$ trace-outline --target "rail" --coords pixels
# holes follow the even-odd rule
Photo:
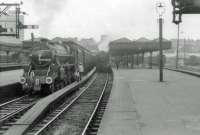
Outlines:
[[[32,106],[40,99],[36,97],[33,97],[31,98],[27,95],[21,97],[7,102],[0,105],[0,134],[2,134],[6,132],[20,117],[21,116]]]
[[[51,113],[47,120],[46,119],[44,121],[48,122],[46,124],[42,126],[41,124],[38,124],[36,127],[35,129],[34,128],[33,127],[33,131],[37,131],[35,130],[36,128],[37,130],[39,126],[40,127],[41,127],[43,128],[39,128],[40,129],[38,131],[34,133],[35,132],[31,132],[25,133],[29,135],[30,134],[39,135],[43,133],[44,133],[44,132],[57,118],[72,106],[79,98],[91,85],[95,80],[97,78],[95,77],[89,84],[85,89],[84,87],[84,90],[80,93],[68,104],[63,108],[54,109],[56,110],[54,112],[53,110],[53,114]],[[48,119],[49,119],[51,120],[49,122]],[[42,124],[45,122],[41,122]],[[53,118],[50,119],[50,117],[51,117]]]
[[[95,114],[97,110],[97,108],[98,108],[101,101],[104,93],[106,89],[108,82],[108,73],[107,75],[107,79],[105,85],[104,84],[103,90],[101,94],[95,107],[86,125],[81,134],[82,135],[86,135],[86,132]]]
[[[27,97],[27,95],[20,97],[9,101],[4,103],[0,104],[0,109],[4,106],[17,101],[21,100],[23,98]]]

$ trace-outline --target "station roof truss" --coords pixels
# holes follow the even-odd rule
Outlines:
[[[150,52],[159,51],[160,47],[159,42],[158,40],[139,41],[135,40],[137,41],[122,42],[118,42],[117,40],[115,41],[113,41],[109,43],[109,51],[111,54],[112,55],[128,55],[126,54],[130,55],[132,54],[141,53]],[[171,48],[171,41],[165,40],[164,39],[162,43],[163,49],[164,50],[166,50]]]

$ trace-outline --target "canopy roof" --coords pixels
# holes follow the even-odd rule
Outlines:
[[[22,45],[22,43],[16,43],[8,42],[0,41],[0,50],[3,51],[17,51],[15,52],[21,51]]]
[[[127,41],[116,40],[109,43],[109,52],[113,55],[118,55],[129,54],[140,53],[154,51],[158,51],[160,47],[159,48],[159,43],[157,39],[153,40],[146,40],[148,39],[143,40],[139,39],[141,40],[131,41],[125,40]],[[163,50],[170,49],[171,47],[171,41],[168,41],[164,39],[163,42]]]

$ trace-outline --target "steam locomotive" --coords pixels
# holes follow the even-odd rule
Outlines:
[[[78,71],[79,73],[79,69],[80,63],[84,68],[84,73],[85,73],[90,70],[93,66],[92,61],[93,54],[89,51],[86,49],[82,47],[77,43],[73,41],[57,42],[45,40],[43,41],[35,42],[31,48],[31,54],[29,57],[29,65],[24,67],[24,71],[23,75],[20,79],[20,82],[22,86],[23,91],[30,94],[39,92],[40,94],[45,95],[52,93],[57,90],[75,81],[76,81],[80,80],[79,76],[77,76]]]

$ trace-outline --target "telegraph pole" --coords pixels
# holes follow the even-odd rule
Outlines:
[[[31,41],[32,47],[31,51],[33,51],[34,43],[34,33],[32,31],[31,36]]]
[[[19,38],[19,34],[20,30],[19,31],[20,18],[19,20],[20,9],[19,5],[17,5],[15,11],[16,9],[16,38]]]

